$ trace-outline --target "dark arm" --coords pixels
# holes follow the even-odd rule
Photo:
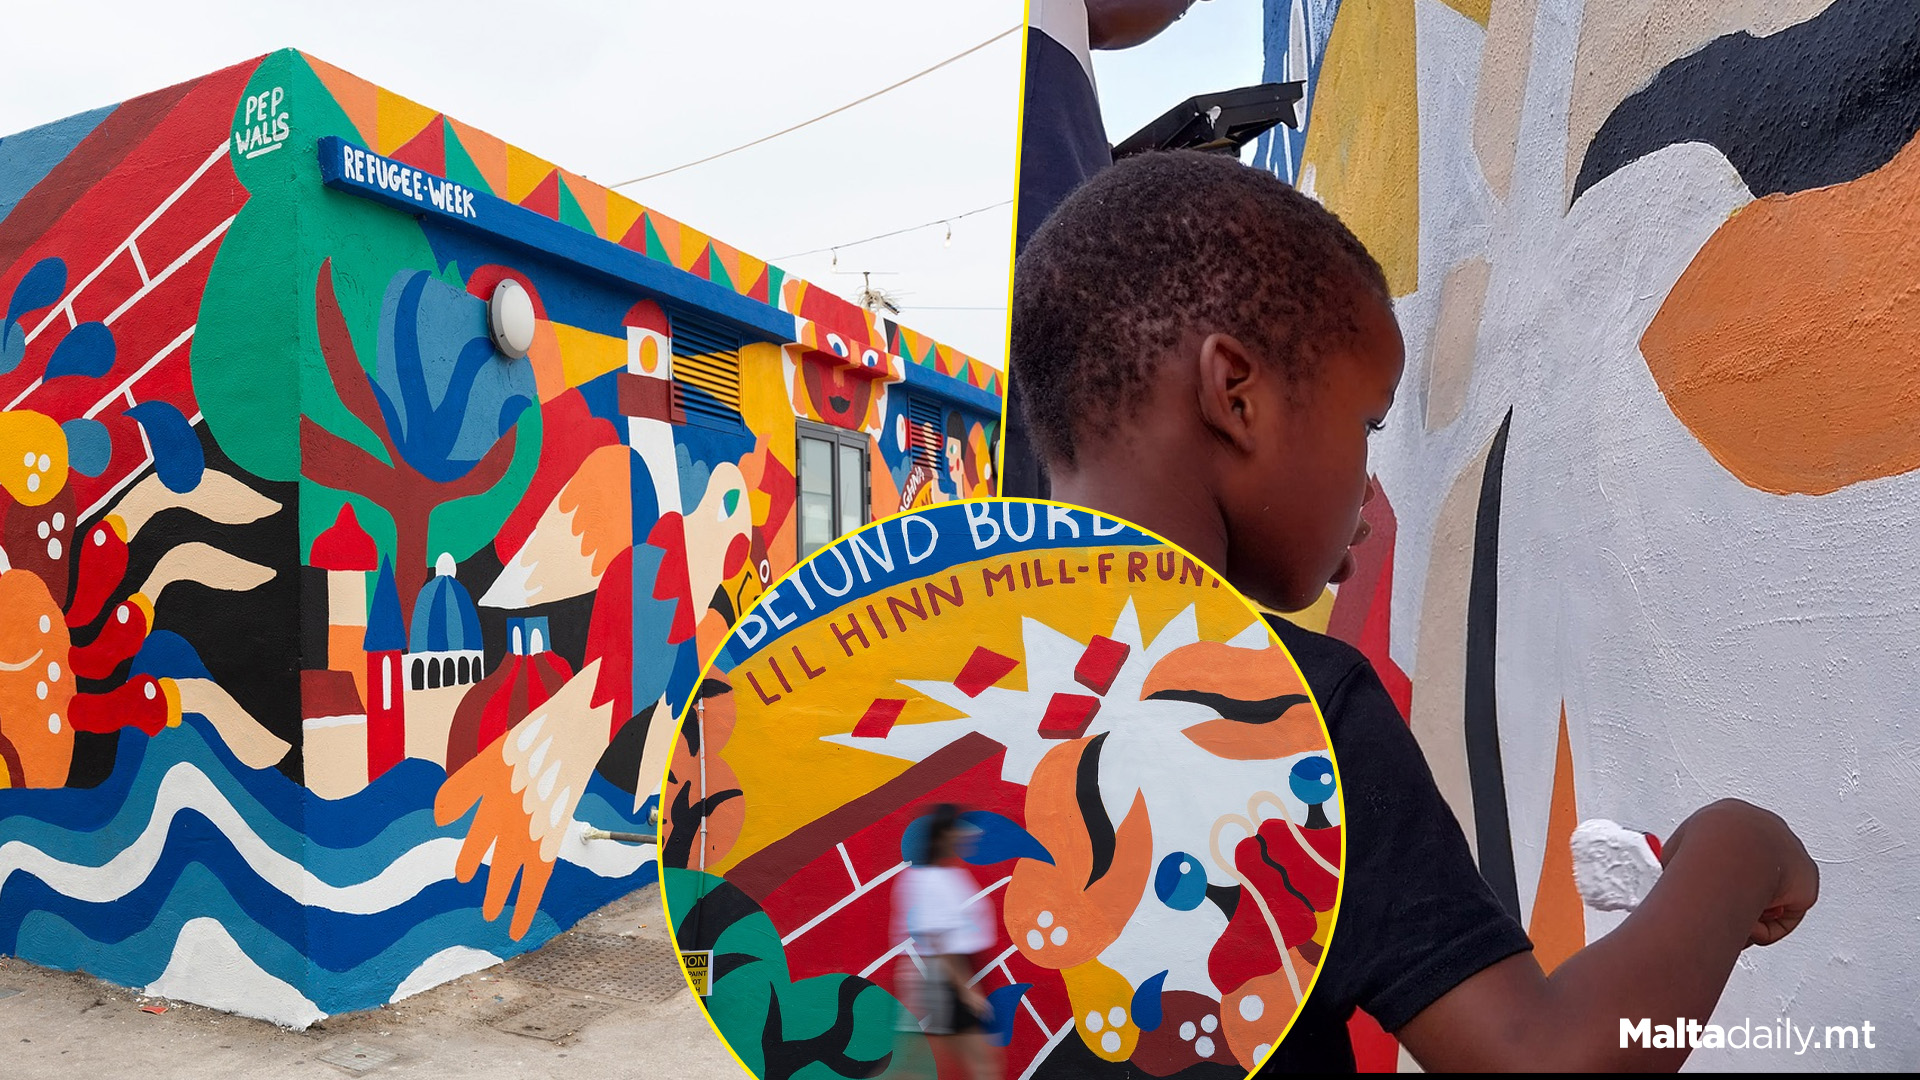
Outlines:
[[[1146,42],[1164,30],[1185,13],[1195,0],[1087,0],[1089,41],[1092,48],[1109,50],[1130,48]]]
[[[1742,950],[1749,944],[1770,944],[1791,931],[1818,896],[1818,870],[1788,826],[1775,815],[1735,799],[1703,807],[1679,827],[1665,846],[1663,876],[1642,904],[1614,931],[1575,954],[1547,976],[1530,952],[1512,956],[1465,980],[1408,1021],[1396,1034],[1423,1067],[1433,1071],[1494,1070],[1678,1070],[1690,1052],[1685,1046],[1673,1049],[1621,1048],[1621,1019],[1672,1023],[1677,1016],[1707,1022]]]

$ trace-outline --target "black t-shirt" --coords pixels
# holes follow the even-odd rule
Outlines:
[[[1271,617],[1274,630],[1298,664],[1323,711],[1343,784],[1347,838],[1344,891],[1332,938],[1318,978],[1298,1021],[1258,1075],[1292,1072],[1352,1071],[1356,1065],[1346,1022],[1358,1006],[1392,1033],[1464,980],[1497,962],[1533,947],[1523,930],[1499,903],[1480,874],[1456,818],[1440,794],[1420,748],[1367,659],[1349,645]]]
[[[1028,237],[1076,187],[1112,162],[1095,90],[1075,53],[1036,26],[1028,29],[1022,125],[1016,249],[1023,248]],[[1012,496],[1045,498],[1050,494],[1047,478],[1031,447],[1017,372],[1009,381],[1010,392],[1003,455],[1001,494]]]

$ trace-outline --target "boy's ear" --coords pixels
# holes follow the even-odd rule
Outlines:
[[[1197,354],[1196,389],[1201,418],[1216,436],[1243,452],[1252,452],[1254,444],[1254,422],[1258,405],[1254,391],[1263,373],[1245,345],[1232,335],[1213,333],[1203,338]]]

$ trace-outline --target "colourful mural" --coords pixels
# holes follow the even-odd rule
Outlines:
[[[1343,849],[1340,805],[1325,729],[1295,667],[1254,610],[1197,563],[1152,537],[1085,510],[1021,501],[987,499],[887,519],[820,551],[767,593],[733,629],[683,719],[663,791],[663,891],[681,951],[711,953],[709,1015],[755,1076],[930,1076],[932,1048],[916,1026],[896,1040],[904,965],[926,966],[890,910],[924,818],[940,803],[957,805],[977,832],[965,865],[994,929],[994,944],[976,957],[975,985],[991,1006],[1008,1077],[1243,1076],[1278,1042],[1312,983],[1333,923]]]
[[[992,369],[506,144],[302,54],[289,50],[0,141],[0,871],[0,953],[293,1025],[391,1001],[539,944],[590,910],[655,878],[652,849],[582,841],[585,827],[646,832],[673,735],[670,714],[737,617],[797,558],[798,443],[815,424],[859,462],[857,519],[991,489],[977,455],[996,436],[999,382]],[[490,301],[510,281],[532,302],[534,335],[522,360],[502,351],[490,329]],[[959,431],[959,464],[917,479],[922,412]]]
[[[1497,896],[1524,922],[1548,968],[1615,925],[1619,916],[1583,910],[1572,884],[1567,840],[1578,820],[1603,816],[1659,832],[1720,796],[1748,797],[1790,820],[1823,868],[1822,913],[1792,945],[1746,956],[1720,1003],[1727,1016],[1774,1014],[1798,1001],[1863,1011],[1913,994],[1920,943],[1892,884],[1916,874],[1913,743],[1897,724],[1915,690],[1911,649],[1920,603],[1900,511],[1919,498],[1913,276],[1919,24],[1897,0],[1790,0],[1687,5],[1633,0],[1561,11],[1531,0],[1267,0],[1268,75],[1308,81],[1305,129],[1264,143],[1258,160],[1338,210],[1387,266],[1409,359],[1393,416],[1372,444],[1380,488],[1361,573],[1299,620],[1359,645],[1394,691]],[[1397,1047],[1359,1019],[1362,1065],[1394,1069]],[[1708,1068],[1778,1066],[1786,1059],[1702,1050],[1691,1060]],[[1886,1067],[1871,1055],[1840,1060],[1841,1067]]]

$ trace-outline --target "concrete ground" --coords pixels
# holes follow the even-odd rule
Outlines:
[[[193,1005],[151,999],[86,975],[54,971],[0,956],[0,1075],[12,1080],[193,1077],[198,1080],[271,1076],[300,1080],[337,1080],[344,1076],[391,1078],[616,1078],[636,1080],[736,1080],[747,1075],[727,1052],[701,1013],[672,958],[656,888],[650,887],[597,911],[542,949],[380,1009],[331,1017],[300,1033]]]

